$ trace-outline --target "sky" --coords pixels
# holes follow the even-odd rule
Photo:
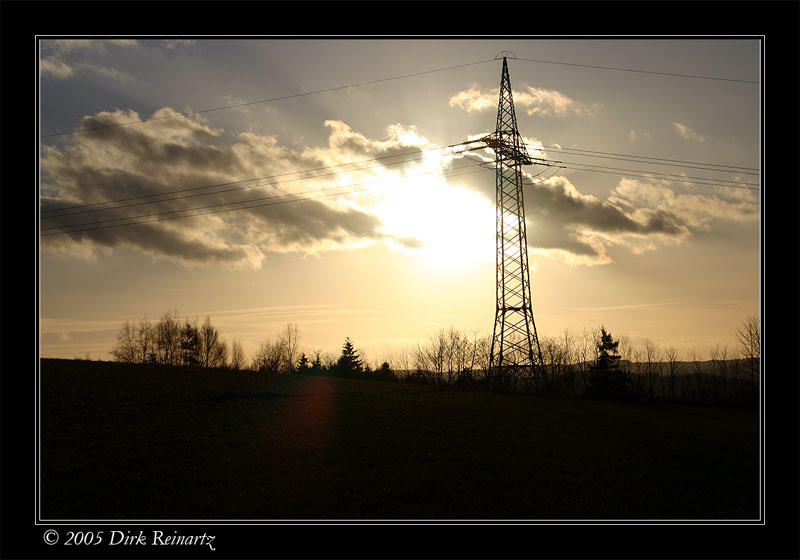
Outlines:
[[[301,349],[338,354],[347,336],[371,363],[423,342],[443,328],[491,336],[495,307],[495,183],[493,153],[465,143],[494,131],[504,50],[507,57],[519,131],[538,164],[525,167],[524,194],[534,319],[540,340],[603,327],[637,345],[649,339],[662,348],[675,347],[683,359],[707,356],[718,345],[735,351],[735,331],[746,316],[760,314],[761,288],[761,43],[757,38],[600,39],[445,39],[219,38],[39,37],[39,189],[37,195],[39,270],[39,352],[42,357],[108,359],[123,321],[156,320],[170,309],[188,318],[210,318],[228,344],[238,339],[248,356],[290,322],[299,327]]]

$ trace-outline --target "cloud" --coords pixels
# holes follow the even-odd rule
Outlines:
[[[703,193],[677,193],[673,186],[680,186],[682,190],[696,188],[679,180],[622,178],[606,199],[585,194],[565,176],[557,175],[544,179],[552,173],[540,168],[540,175],[526,174],[523,178],[529,252],[575,265],[598,265],[613,262],[611,247],[629,251],[636,254],[684,242],[697,232],[709,230],[721,222],[742,223],[760,219],[760,208],[757,194],[750,190],[706,187]],[[537,138],[524,138],[532,156],[547,160],[551,159]],[[494,167],[494,156],[489,150],[465,155],[483,166]],[[496,196],[494,186],[483,181],[470,186],[487,199],[494,201]]]
[[[395,202],[391,209],[374,186],[393,185],[403,176],[454,169],[459,156],[426,150],[434,146],[412,126],[389,125],[382,139],[371,138],[339,120],[325,120],[329,140],[323,146],[290,148],[274,136],[249,131],[232,132],[210,126],[198,116],[184,117],[166,106],[151,115],[155,120],[133,125],[143,117],[133,111],[100,112],[83,118],[80,125],[87,130],[63,143],[41,147],[43,248],[88,258],[127,249],[192,266],[218,266],[237,269],[258,269],[275,253],[315,254],[380,244],[414,250],[432,242],[405,218],[411,211]],[[622,179],[606,200],[585,194],[564,176],[525,178],[525,193],[529,248],[536,253],[573,264],[592,265],[612,262],[612,247],[637,253],[684,241],[695,231],[710,228],[716,220],[743,222],[759,218],[759,205],[750,191],[676,194],[668,181]],[[469,178],[458,181],[483,195],[485,200],[495,201],[493,182]],[[89,204],[98,205],[63,211],[64,217],[49,218],[54,209]],[[429,195],[434,192],[419,178],[405,189],[424,188]],[[493,166],[493,157],[470,151],[470,156]],[[49,236],[70,224],[79,224],[78,231]],[[97,204],[111,200],[123,201],[115,205]],[[147,222],[124,228],[130,221]],[[525,143],[541,146],[534,137]]]
[[[369,195],[357,193],[353,185],[401,175],[405,167],[390,164],[419,156],[427,142],[413,127],[391,125],[384,140],[369,139],[339,120],[324,123],[330,130],[328,147],[294,150],[282,145],[276,137],[248,132],[234,134],[211,127],[196,118],[183,117],[169,107],[157,110],[148,123],[130,124],[142,120],[135,111],[100,112],[82,119],[81,128],[86,130],[64,145],[41,146],[43,248],[84,256],[129,249],[192,266],[218,266],[253,269],[260,267],[271,252],[294,252],[309,254],[387,242],[414,249],[421,243],[412,237],[398,237],[385,232],[381,221],[371,210]],[[57,209],[117,200],[118,204],[79,208],[72,217],[48,218]],[[71,224],[84,231],[50,235]],[[341,164],[375,158],[383,159],[356,166]],[[132,222],[144,222],[131,228],[122,226]],[[62,215],[74,213],[76,209],[60,211]]]
[[[557,91],[528,86],[514,96],[515,104],[528,108],[526,112],[530,115],[536,114],[547,115],[564,116],[572,114],[577,115],[591,115],[590,109],[585,105],[576,101]]]
[[[699,134],[691,128],[687,126],[677,122],[672,122],[673,128],[683,139],[693,141],[699,142],[701,143],[705,141],[705,137]]]
[[[418,249],[424,247],[424,242],[418,239],[411,237],[407,237],[391,236],[390,238],[401,246],[408,249]]]
[[[178,40],[173,39],[173,40],[164,40],[164,46],[169,49],[176,49],[180,47],[193,47],[197,45],[197,42],[194,40],[182,40],[178,39]]]
[[[555,176],[543,181],[529,180],[524,181],[529,245],[535,252],[573,264],[595,265],[612,262],[606,251],[611,244],[623,246],[635,252],[655,248],[661,243],[678,242],[689,233],[680,219],[668,212],[650,207],[627,207],[581,193],[566,177]]]
[[[74,74],[74,68],[64,62],[56,57],[47,57],[40,60],[40,72],[42,76],[52,76],[58,78],[67,78]]]
[[[60,39],[58,40],[42,40],[41,44],[40,75],[63,79],[72,77],[81,72],[88,71],[119,79],[132,79],[129,74],[98,62],[107,51],[108,45],[127,48],[136,48],[140,46],[139,41],[126,39],[108,40]],[[94,58],[94,62],[88,62],[86,58]]]
[[[709,229],[713,220],[742,222],[760,219],[760,210],[758,202],[746,191],[731,193],[724,197],[719,194],[699,194],[685,193],[677,194],[666,186],[623,178],[613,192],[612,200],[624,200],[625,204],[659,208],[664,212],[674,216],[689,228],[703,230]],[[720,191],[726,190],[720,187]]]
[[[231,108],[235,111],[243,113],[248,113],[251,106],[247,104],[250,102],[242,98],[236,97],[231,94],[227,94],[222,97],[225,105]],[[260,105],[259,108],[271,113],[277,113],[277,111],[272,105]]]
[[[140,47],[138,40],[128,39],[96,40],[88,39],[59,39],[57,40],[45,40],[41,41],[43,48],[57,51],[61,53],[65,53],[77,50],[86,50],[105,51],[108,45],[123,47]]]
[[[651,136],[649,132],[645,131],[638,131],[631,129],[629,133],[629,142],[633,143],[644,140],[650,140]]]
[[[529,115],[544,115],[562,117],[570,115],[588,116],[593,113],[588,106],[574,100],[559,91],[525,85],[513,93],[513,97],[515,108],[523,107]],[[469,112],[496,109],[499,101],[499,88],[483,91],[473,84],[469,89],[461,91],[452,96],[449,101],[451,107],[459,107]]]
[[[57,78],[69,78],[82,71],[89,71],[97,73],[117,79],[128,80],[133,79],[130,75],[124,72],[109,67],[85,63],[81,63],[70,65],[56,57],[47,57],[40,60],[40,72],[42,76],[51,76]]]
[[[612,263],[609,248],[616,246],[637,253],[647,250],[653,250],[664,244],[680,243],[689,235],[689,231],[680,218],[655,206],[637,205],[619,198],[604,200],[583,193],[566,177],[557,175],[546,179],[528,174],[523,180],[527,227],[527,238],[529,250],[533,253],[574,265],[598,265]],[[484,185],[481,189],[483,196],[495,200],[494,189]],[[536,156],[547,158],[547,154],[537,152]],[[537,144],[539,140],[533,139],[526,142]]]
[[[136,40],[130,39],[116,39],[114,40],[109,40],[108,43],[116,46],[127,47],[139,47],[140,43]]]
[[[487,109],[496,108],[499,101],[499,88],[494,90],[494,95],[490,92],[481,92],[476,85],[472,85],[468,90],[460,91],[450,98],[449,103],[451,107],[457,106],[469,112],[486,110]]]

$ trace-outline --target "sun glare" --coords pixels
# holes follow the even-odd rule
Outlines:
[[[429,267],[456,269],[468,268],[491,261],[494,256],[494,234],[495,214],[492,204],[478,194],[464,187],[450,185],[443,178],[421,177],[417,179],[403,181],[403,184],[376,203],[375,213],[383,222],[385,232],[401,239],[415,239],[422,243],[422,247],[414,249],[400,249],[414,252]]]

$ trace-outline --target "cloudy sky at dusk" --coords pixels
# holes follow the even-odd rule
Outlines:
[[[108,358],[123,320],[156,319],[172,308],[182,317],[210,317],[226,341],[240,340],[249,358],[264,338],[273,339],[286,322],[298,325],[304,351],[337,352],[347,336],[374,362],[395,349],[411,348],[443,327],[491,335],[495,301],[495,231],[493,154],[466,142],[494,131],[502,62],[494,57],[506,49],[519,129],[531,154],[545,163],[526,167],[525,199],[534,315],[540,338],[604,326],[613,334],[677,348],[685,360],[692,350],[705,357],[717,343],[735,349],[735,330],[744,317],[760,312],[761,191],[760,187],[761,43],[756,39],[603,40],[241,39],[76,39],[65,37],[39,40],[40,221],[39,254],[41,356]]]

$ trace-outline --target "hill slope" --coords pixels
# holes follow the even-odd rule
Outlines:
[[[426,386],[306,375],[275,376],[246,372],[59,360],[41,360],[41,499],[43,519],[190,519],[195,520],[270,519],[758,519],[758,412],[671,405],[624,404],[463,391],[438,391]]]

